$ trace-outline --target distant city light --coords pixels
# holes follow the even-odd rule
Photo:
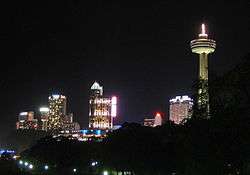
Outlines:
[[[24,165],[27,166],[28,166],[28,162],[25,162]]]
[[[78,170],[74,168],[73,171],[74,173]]]
[[[38,111],[43,112],[49,112],[49,108],[47,107],[42,107],[38,109],[40,110]]]
[[[20,165],[23,165],[23,161],[21,159],[19,162]]]
[[[157,117],[161,117],[161,115],[158,111],[156,114]]]
[[[15,151],[11,150],[0,150],[0,154],[7,153],[12,154],[10,153],[15,153]]]
[[[95,166],[99,163],[95,161],[96,162],[92,162],[91,165],[92,166],[94,167]]]
[[[31,163],[29,166],[29,169],[33,169],[33,165]]]
[[[44,167],[45,170],[48,170],[49,168],[48,164],[47,166],[46,164]]]
[[[28,115],[28,112],[21,112],[19,115],[23,116]]]
[[[97,135],[101,135],[101,130],[97,130],[96,133]]]
[[[52,95],[53,98],[58,99],[60,96],[61,95]]]
[[[193,100],[186,95],[182,96],[175,96],[177,97],[172,99],[171,98],[170,103],[173,102],[173,103],[180,102],[188,101],[192,101]]]
[[[82,130],[82,132],[85,136],[87,134],[88,130],[84,129],[86,130]]]
[[[103,174],[104,175],[108,175],[108,171],[104,171]]]
[[[91,90],[99,90],[100,91],[100,95],[103,95],[103,87],[101,86],[100,85],[98,82],[93,82],[95,83],[91,86]]]
[[[115,96],[113,96],[111,100],[112,102],[112,104],[116,105],[117,103],[117,97]]]
[[[115,96],[113,96],[111,100],[111,117],[116,117],[117,115],[117,97]]]

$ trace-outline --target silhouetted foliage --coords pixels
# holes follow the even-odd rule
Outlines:
[[[5,146],[6,148],[16,150],[18,153],[23,151],[27,149],[31,146],[35,144],[36,144],[37,140],[46,136],[50,134],[46,132],[38,130],[16,130],[12,132],[2,141],[1,145],[4,149]]]

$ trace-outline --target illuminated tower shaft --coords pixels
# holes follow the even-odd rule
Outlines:
[[[202,80],[208,80],[208,55],[206,53],[202,53],[200,54],[199,55],[199,79]]]
[[[216,47],[216,43],[214,40],[210,39],[208,39],[208,36],[205,31],[205,26],[206,25],[202,24],[202,32],[203,33],[199,34],[199,38],[191,41],[190,45],[193,53],[199,54],[199,76],[198,95],[197,100],[198,108],[204,112],[206,114],[204,115],[207,119],[209,116],[209,102],[208,83],[208,54],[212,53],[214,52]]]

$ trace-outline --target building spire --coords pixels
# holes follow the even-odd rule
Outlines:
[[[207,38],[208,36],[206,33],[206,28],[204,22],[201,26],[201,33],[199,35],[200,38],[204,37]]]

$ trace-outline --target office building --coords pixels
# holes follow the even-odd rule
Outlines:
[[[47,131],[48,129],[48,123],[49,109],[48,107],[41,107],[40,109],[39,107],[40,115],[40,120],[41,118],[40,125],[40,129],[44,131]]]
[[[98,84],[100,83],[94,82],[95,83],[91,86],[89,104],[89,128],[96,129],[112,129],[113,125],[113,118],[116,117],[117,113],[117,99],[114,95],[114,97],[104,97],[103,92],[103,87]]]
[[[48,130],[61,130],[63,127],[63,122],[64,118],[66,115],[66,97],[62,95],[51,95],[53,96],[49,96],[49,111],[47,127]]]

